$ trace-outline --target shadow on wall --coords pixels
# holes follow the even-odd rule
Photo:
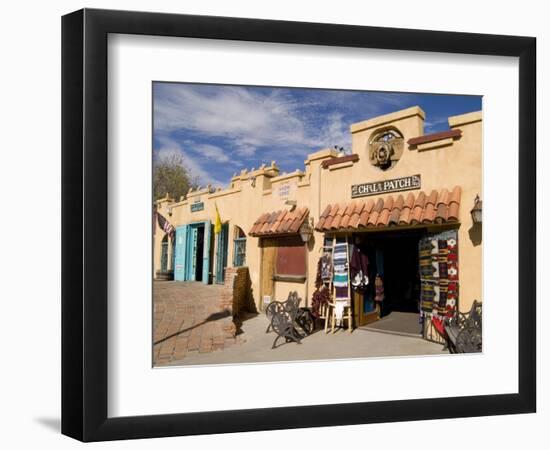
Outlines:
[[[308,251],[311,252],[312,252],[315,247],[315,235],[312,235],[310,239],[307,244]]]
[[[252,284],[248,268],[249,267],[228,267],[226,270],[224,286],[222,292],[220,304],[220,309],[230,309],[232,317],[236,317],[243,313],[257,313],[252,290]]]
[[[242,267],[243,270],[239,271],[238,277],[234,282],[239,284],[235,288],[237,291],[234,296],[234,300],[239,303],[233,307],[237,314],[244,312],[256,314],[258,313],[254,298],[251,279],[249,273],[248,267]]]
[[[482,224],[478,223],[472,225],[472,226],[468,231],[470,240],[474,246],[478,246],[481,244],[482,240]]]

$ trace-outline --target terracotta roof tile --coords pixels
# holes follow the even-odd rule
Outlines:
[[[285,235],[297,233],[300,227],[309,214],[309,209],[304,207],[302,208],[298,208],[293,211],[283,210],[262,214],[256,221],[250,230],[248,235],[256,237]]]
[[[325,209],[321,215],[318,223],[318,227],[322,229],[324,223],[326,219],[330,213],[332,208],[332,204],[331,206],[330,204],[326,206]]]
[[[304,221],[305,217],[306,217],[306,213],[308,213],[308,209],[304,207],[305,208],[297,209],[295,217],[288,230],[291,233],[296,233],[299,231],[300,227]]]
[[[442,223],[446,221],[447,217],[448,209],[449,193],[447,189],[443,189],[439,194],[436,206],[436,212],[435,221],[438,223]]]
[[[289,211],[285,218],[285,219],[281,224],[279,231],[285,233],[290,232],[290,228],[296,216],[296,209],[293,211]]]
[[[360,216],[365,204],[365,201],[361,202],[357,201],[355,205],[354,209],[351,215],[348,226],[351,228],[357,228],[359,222]]]
[[[332,205],[329,204],[325,209],[321,215],[322,218],[326,218],[330,213],[332,208]]]
[[[355,207],[355,202],[351,202],[346,208],[342,217],[342,222],[341,220],[340,226],[343,228],[348,228],[350,219],[351,219],[351,213],[354,209]]]
[[[321,216],[317,224],[317,227],[320,229],[322,229],[325,221],[325,218]]]
[[[346,209],[346,204],[342,203],[338,204],[338,209],[336,214],[332,221],[331,225],[331,229],[335,229],[339,228],[343,217],[343,215]]]
[[[420,222],[426,201],[426,195],[422,190],[418,195],[415,200],[414,206],[411,212],[410,223],[415,224]]]
[[[449,204],[452,202],[460,203],[461,193],[461,187],[459,186],[455,186],[450,196],[449,200]]]
[[[415,198],[413,193],[409,193],[405,201],[399,217],[399,224],[406,225],[410,223],[411,216],[411,212],[415,202]]]
[[[330,210],[329,216],[334,217],[336,214],[339,208],[339,204],[335,203],[337,204],[332,205],[331,212]]]
[[[269,232],[275,232],[284,220],[285,215],[287,214],[287,210],[282,210],[275,218],[269,229]]]
[[[344,212],[344,216],[351,216],[356,205],[356,203],[357,202],[353,201],[352,202],[348,204]]]
[[[379,216],[383,208],[384,204],[384,200],[381,198],[379,198],[370,214],[367,222],[367,226],[376,224]]]
[[[381,227],[415,225],[413,224],[443,223],[457,221],[460,203],[461,190],[460,186],[456,186],[450,193],[446,188],[440,191],[432,190],[428,196],[422,190],[415,195],[412,191],[405,196],[400,194],[396,197],[390,196],[379,198],[375,201],[371,198],[365,201],[355,200],[346,204],[342,203],[327,205],[320,219],[315,228],[320,231],[347,230],[373,226]]]
[[[420,221],[423,223],[430,223],[434,222],[435,217],[436,213],[436,205],[438,197],[438,193],[436,190],[432,190],[429,196],[427,197],[423,212],[422,213]]]
[[[388,225],[397,225],[399,222],[400,213],[403,208],[404,203],[404,199],[402,195],[399,195],[393,205],[393,207],[388,221]]]
[[[262,228],[262,226],[267,218],[269,218],[270,214],[269,213],[265,213],[257,219],[249,233],[250,234],[251,234]]]
[[[363,227],[367,226],[367,224],[370,214],[373,209],[374,205],[374,201],[372,199],[368,199],[365,203],[360,215],[360,219],[358,223],[358,228],[359,226]]]
[[[456,186],[453,190],[450,196],[448,210],[447,221],[454,221],[458,220],[458,214],[461,194],[461,190],[460,186]]]
[[[387,196],[384,202],[383,208],[380,214],[376,223],[377,226],[387,226],[388,224],[390,213],[393,206],[394,201],[392,196]]]

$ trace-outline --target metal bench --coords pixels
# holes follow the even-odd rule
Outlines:
[[[314,328],[314,319],[311,311],[307,308],[303,308],[299,307],[300,299],[295,291],[289,293],[287,300],[283,302],[277,301],[273,301],[266,307],[266,313],[269,323],[265,333],[268,333],[272,329],[277,335],[272,345],[272,349],[276,348],[279,338],[284,338],[287,343],[292,341],[300,344],[302,339],[313,332]]]
[[[475,300],[472,305],[471,310],[467,313],[459,313],[455,316],[445,320],[444,327],[447,337],[447,347],[451,353],[476,353],[482,351],[482,303]]]

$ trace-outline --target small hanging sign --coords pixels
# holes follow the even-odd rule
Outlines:
[[[204,210],[204,202],[198,201],[191,204],[190,207],[191,212],[196,212]]]
[[[375,195],[383,193],[394,192],[417,189],[421,189],[421,176],[418,174],[416,175],[381,181],[352,185],[351,190],[351,197],[354,198],[365,196]]]

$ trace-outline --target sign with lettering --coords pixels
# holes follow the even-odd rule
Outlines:
[[[419,189],[421,188],[421,177],[419,174],[410,176],[374,182],[352,185],[351,190],[351,198],[381,194],[391,192],[395,192],[408,190]]]
[[[295,196],[297,186],[296,182],[288,181],[287,182],[283,182],[276,187],[273,191],[273,196],[279,199],[285,200],[291,198]]]
[[[199,201],[191,204],[190,207],[191,212],[196,212],[204,210],[204,202]]]

